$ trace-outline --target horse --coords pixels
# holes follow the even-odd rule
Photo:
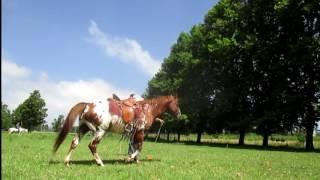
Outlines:
[[[14,132],[18,133],[19,131],[17,128],[13,127],[11,128],[9,128],[8,131],[9,134],[16,133]]]
[[[181,113],[179,106],[178,99],[177,97],[171,95],[169,96],[161,96],[150,99],[140,101],[136,102],[141,105],[143,109],[143,112],[145,116],[146,124],[144,129],[140,129],[136,131],[134,135],[132,136],[132,140],[130,141],[128,153],[129,156],[127,160],[128,162],[135,160],[138,164],[139,162],[138,156],[142,149],[144,138],[144,132],[145,130],[149,130],[152,124],[156,121],[160,121],[162,125],[163,121],[163,120],[159,118],[164,112],[168,111],[178,119],[180,119]]]
[[[28,129],[20,127],[19,130],[20,133],[27,132],[28,132]]]
[[[102,101],[90,103],[84,102],[79,103],[72,107],[67,116],[64,122],[64,124],[56,139],[53,149],[53,153],[54,155],[62,143],[71,129],[76,120],[79,120],[79,127],[75,136],[72,141],[67,155],[65,158],[64,163],[68,166],[73,152],[79,143],[82,137],[89,131],[93,131],[94,136],[88,146],[97,164],[101,166],[105,166],[102,161],[97,152],[97,146],[106,132],[107,131],[119,133],[123,133],[125,130],[128,118],[132,121],[133,118],[144,122],[140,128],[137,128],[137,132],[135,133],[133,142],[134,142],[142,147],[143,135],[141,132],[145,127],[150,127],[155,118],[165,111],[168,110],[177,114],[181,113],[178,106],[177,99],[173,96],[165,96],[145,101],[140,101],[136,103],[131,96],[128,100],[118,101],[121,99],[114,98],[107,101]],[[127,112],[117,113],[120,110],[113,104],[121,102],[123,109],[127,109]],[[130,156],[133,158],[142,150],[138,148],[138,152]],[[132,114],[133,110],[134,112],[134,117]],[[158,110],[154,109],[158,107]]]
[[[89,103],[85,102],[79,103],[72,107],[67,116],[55,142],[53,149],[53,154],[55,154],[59,147],[66,137],[69,132],[72,128],[74,123],[78,118],[79,122],[79,127],[75,136],[72,141],[67,155],[64,161],[66,165],[70,166],[69,165],[72,153],[79,143],[82,137],[89,131],[93,131],[94,135],[93,139],[89,144],[89,148],[95,159],[97,164],[103,166],[103,163],[96,150],[97,146],[102,139],[106,131],[118,132],[122,132],[126,126],[127,122],[131,122],[135,117],[134,108],[135,100],[132,94],[129,99],[121,101],[115,94],[113,97],[103,101]]]
[[[13,127],[8,129],[9,134],[16,133],[14,132],[21,134],[19,133],[28,132],[28,129],[26,129],[21,127],[17,128]]]

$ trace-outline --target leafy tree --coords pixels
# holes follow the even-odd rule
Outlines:
[[[170,54],[168,58],[165,58],[160,71],[149,81],[148,86],[146,93],[146,97],[161,95],[174,94],[178,93],[179,89],[181,88],[181,84],[188,68],[197,62],[192,59],[192,55],[190,50],[190,46],[191,36],[187,33],[181,33],[177,41],[177,43],[172,46]]]
[[[307,130],[306,141],[306,149],[313,149],[312,140],[312,132],[315,121],[315,113],[311,105],[319,99],[316,95],[319,90],[319,58],[319,4],[314,1],[307,2],[290,0],[270,1],[256,0],[258,1],[234,1],[243,3],[241,19],[240,31],[248,37],[244,46],[242,53],[250,59],[253,65],[252,72],[253,78],[249,96],[252,98],[252,106],[255,122],[251,122],[258,126],[258,131],[264,136],[263,145],[267,147],[269,135],[274,132],[283,132],[291,129],[300,123],[305,126]],[[302,122],[297,121],[299,116],[302,120]]]
[[[8,105],[1,103],[1,117],[2,125],[2,129],[7,129],[11,127],[12,126],[12,122],[11,113],[9,109],[8,110]]]
[[[181,33],[176,43],[172,47],[169,57],[164,60],[160,72],[149,82],[146,94],[150,96],[177,92],[182,99],[181,105],[188,116],[190,130],[198,134],[197,142],[201,142],[201,133],[205,131],[210,132],[218,132],[225,128],[233,130],[237,129],[240,134],[239,144],[243,144],[245,132],[255,125],[257,128],[257,132],[263,136],[263,146],[267,146],[269,136],[275,132],[286,132],[291,131],[297,126],[304,126],[306,130],[306,149],[313,149],[312,138],[312,132],[315,125],[317,113],[313,105],[319,102],[320,92],[320,55],[320,25],[319,21],[320,13],[320,4],[316,1],[288,0],[255,1],[237,0],[222,0],[207,13],[203,24],[195,25],[189,33]]]
[[[64,120],[64,116],[63,115],[59,115],[57,119],[56,117],[52,123],[52,127],[53,131],[57,132],[60,131],[60,130],[62,127]]]
[[[289,104],[303,121],[301,122],[296,122],[302,124],[306,129],[306,149],[313,150],[313,130],[315,126],[316,114],[313,105],[319,102],[320,80],[320,61],[319,57],[320,51],[320,19],[319,21],[320,13],[320,6],[319,2],[315,1],[289,0],[287,1],[283,1],[276,9],[279,15],[279,20],[281,24],[281,33],[279,37],[282,43],[281,46],[283,59],[286,59],[287,72],[286,72],[288,84],[288,95],[287,100],[295,103]]]
[[[206,71],[212,82],[211,95],[214,97],[213,102],[213,109],[212,109],[215,120],[212,125],[220,124],[220,128],[236,128],[240,129],[241,135],[239,140],[239,144],[244,144],[244,139],[245,129],[247,128],[249,118],[245,117],[249,114],[249,105],[247,96],[249,87],[248,80],[248,73],[251,69],[247,62],[247,58],[243,58],[241,52],[243,38],[239,28],[240,21],[240,16],[239,12],[243,6],[241,3],[224,0],[218,3],[215,7],[210,10],[206,16],[204,24],[205,30],[205,42],[207,47],[207,51],[204,55],[204,60]]]
[[[180,105],[183,113],[187,113],[186,107],[189,107],[185,103],[189,103],[183,99],[189,99],[189,97],[184,95],[186,91],[190,91],[188,87],[187,90],[183,84],[186,80],[189,73],[192,69],[198,62],[197,60],[193,58],[191,45],[192,41],[190,33],[181,33],[176,43],[172,46],[170,55],[165,59],[163,63],[160,71],[149,81],[147,89],[145,93],[146,97],[150,97],[160,95],[174,94],[178,94],[180,101]],[[183,130],[182,125],[171,121],[169,118],[169,123],[166,123],[167,132],[178,132],[178,134],[183,133],[182,130]],[[182,126],[178,129],[177,126]]]
[[[14,123],[21,122],[22,122],[22,125],[30,130],[33,130],[36,126],[41,125],[45,123],[45,120],[44,120],[47,115],[47,108],[45,108],[45,102],[41,97],[40,93],[38,90],[34,90],[26,100],[15,109],[14,114]]]

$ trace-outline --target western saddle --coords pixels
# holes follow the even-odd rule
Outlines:
[[[126,131],[131,131],[134,123],[141,124],[145,123],[144,122],[142,108],[140,104],[138,104],[134,96],[134,94],[131,94],[129,98],[124,100],[120,100],[120,98],[116,95],[114,93],[112,98],[108,98],[109,104],[109,112],[113,115],[117,115],[121,117],[126,125]]]

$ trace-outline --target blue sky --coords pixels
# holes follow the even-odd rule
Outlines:
[[[189,31],[192,26],[197,23],[202,22],[205,14],[213,5],[215,1],[184,1],[180,0],[152,1],[143,0],[131,1],[45,1],[41,0],[35,1],[11,1],[5,0],[3,3],[3,48],[8,56],[12,55],[15,62],[21,65],[27,66],[35,71],[46,71],[52,80],[69,80],[86,79],[94,77],[98,77],[106,80],[116,86],[133,90],[142,93],[146,86],[146,82],[151,78],[135,67],[134,63],[125,63],[120,61],[115,57],[108,56],[99,49],[86,41],[89,36],[88,29],[90,25],[90,21],[94,21],[102,31],[112,37],[127,38],[137,41],[145,51],[149,52],[152,57],[160,62],[169,54],[170,48],[177,38],[180,32],[185,31]],[[70,73],[70,68],[76,65],[77,69]]]
[[[176,42],[178,35],[182,32],[188,32],[194,24],[203,22],[205,14],[216,4],[216,0],[165,0],[159,1],[137,0],[126,1],[120,0],[102,0],[90,1],[80,0],[56,1],[42,0],[25,1],[17,0],[2,0],[2,55],[1,59],[2,67],[2,102],[8,104],[10,109],[14,109],[35,89],[39,89],[47,104],[49,117],[45,120],[49,123],[60,114],[66,115],[72,105],[80,101],[89,101],[104,98],[116,92],[122,98],[127,97],[132,92],[140,96],[145,90],[147,83],[158,70],[164,58],[168,56],[172,45]]]

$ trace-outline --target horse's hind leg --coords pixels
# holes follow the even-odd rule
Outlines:
[[[105,131],[101,129],[98,128],[98,129],[95,133],[94,137],[88,146],[92,153],[98,165],[103,166],[105,165],[103,163],[97,152],[97,146],[101,140],[105,133]]]
[[[77,133],[73,139],[71,144],[67,155],[64,161],[65,164],[68,165],[69,165],[69,164],[71,157],[72,153],[79,143],[81,139],[89,130],[89,129],[85,124],[81,124],[78,129]]]

